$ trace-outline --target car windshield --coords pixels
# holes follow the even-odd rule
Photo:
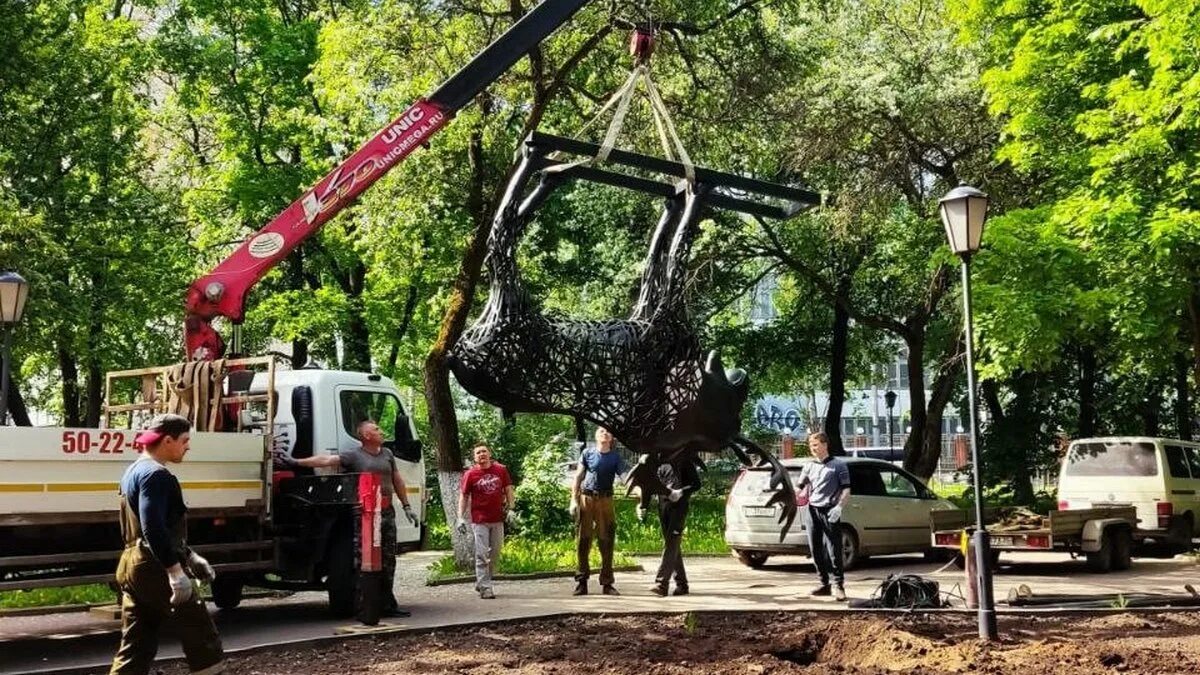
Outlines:
[[[1158,472],[1155,447],[1153,443],[1145,442],[1090,442],[1074,444],[1071,448],[1063,475],[1078,476],[1155,476]]]

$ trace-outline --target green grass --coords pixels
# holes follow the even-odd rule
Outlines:
[[[525,574],[549,572],[574,571],[576,567],[575,541],[571,540],[533,541],[523,538],[511,538],[505,540],[496,574]],[[434,580],[463,575],[471,573],[471,569],[464,570],[456,567],[453,556],[448,554],[430,565],[429,579]],[[637,564],[636,560],[626,553],[614,552],[614,565],[619,567]],[[592,568],[598,570],[600,566],[599,550],[594,546],[590,558]]]
[[[77,604],[86,604],[115,602],[116,594],[105,584],[89,584],[83,585],[0,592],[0,608],[21,608]]]
[[[499,564],[498,574],[520,574],[574,570],[576,566],[575,541],[571,536],[561,536],[540,540],[527,535],[506,539]],[[662,550],[662,539],[656,507],[653,503],[643,523],[636,520],[636,499],[617,499],[615,505],[617,520],[617,535],[614,565],[619,566],[636,564],[632,554],[656,554]],[[683,544],[683,552],[691,554],[726,554],[729,550],[724,540],[724,501],[716,499],[695,499],[691,502]],[[430,565],[430,579],[433,580],[470,573],[470,569],[456,569],[452,555],[447,555]],[[593,547],[591,561],[593,569],[599,569],[599,549]],[[431,509],[428,522],[433,524],[435,516]],[[449,548],[448,531],[444,545]]]

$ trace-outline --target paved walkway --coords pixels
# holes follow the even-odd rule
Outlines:
[[[750,570],[730,558],[687,558],[692,595],[660,599],[649,592],[656,560],[642,559],[646,572],[617,574],[621,597],[596,596],[571,597],[571,578],[496,583],[497,600],[480,600],[468,583],[431,587],[423,585],[427,565],[442,554],[425,552],[405,555],[398,566],[397,595],[413,617],[391,623],[414,629],[564,613],[645,612],[704,610],[786,610],[845,607],[828,599],[807,598],[815,580],[807,558],[776,557],[762,570]],[[92,667],[102,673],[116,646],[119,623],[79,613],[0,619],[0,674]],[[1035,593],[1096,593],[1139,592],[1182,593],[1184,584],[1200,585],[1200,566],[1189,560],[1137,560],[1130,571],[1101,575],[1087,573],[1082,561],[1071,561],[1062,554],[1019,554],[1004,560],[995,581],[996,596],[1002,600],[1010,587],[1027,583]],[[215,614],[227,650],[233,651],[270,643],[301,642],[329,637],[352,621],[330,619],[325,612],[325,594],[305,592],[284,598],[251,600],[235,611]],[[932,574],[942,566],[924,562],[918,557],[891,557],[868,561],[865,567],[847,574],[847,591],[851,598],[868,598],[883,578],[892,573]],[[962,582],[963,573],[952,566],[935,575],[945,591]],[[178,657],[178,645],[167,640],[159,656]]]

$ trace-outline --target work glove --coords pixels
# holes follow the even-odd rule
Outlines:
[[[459,533],[464,536],[466,535],[468,530],[467,523],[461,516],[457,521],[456,528]]]
[[[580,513],[580,506],[577,500],[572,499],[569,506],[569,512],[570,516],[574,521],[578,522]]]
[[[294,469],[300,467],[299,463],[284,450],[273,450],[272,455],[275,466],[287,469]]]
[[[510,528],[516,528],[518,525],[518,518],[516,512],[512,510],[506,510],[504,513],[504,521],[506,525]]]
[[[412,509],[411,505],[405,504],[403,507],[403,511],[405,516],[409,522],[411,526],[415,527],[419,526],[419,522]]]
[[[640,503],[636,507],[636,517],[639,522],[644,522],[647,512],[646,508]]]
[[[842,516],[842,506],[838,505],[835,505],[830,508],[827,514],[827,518],[830,523],[837,523],[841,522]]]
[[[168,569],[168,573],[171,590],[170,603],[173,606],[178,606],[188,602],[191,598],[195,590],[192,581],[187,575],[180,564],[177,564]]]
[[[205,582],[210,582],[216,577],[216,572],[210,563],[204,558],[193,551],[189,551],[187,558],[188,566],[192,573],[198,579]]]
[[[682,489],[674,489],[669,492],[668,497],[669,502],[678,502],[681,498],[683,494]]]

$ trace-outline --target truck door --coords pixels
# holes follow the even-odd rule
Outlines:
[[[408,500],[419,520],[422,520],[424,475],[424,466],[420,447],[413,435],[411,424],[398,397],[390,391],[347,386],[338,387],[338,451],[353,449],[361,445],[355,435],[358,424],[365,419],[374,419],[384,434],[384,449],[395,456],[397,466],[406,484]],[[399,498],[394,498],[393,502],[397,515],[397,542],[416,542],[420,537],[420,528],[412,526],[404,516]]]

